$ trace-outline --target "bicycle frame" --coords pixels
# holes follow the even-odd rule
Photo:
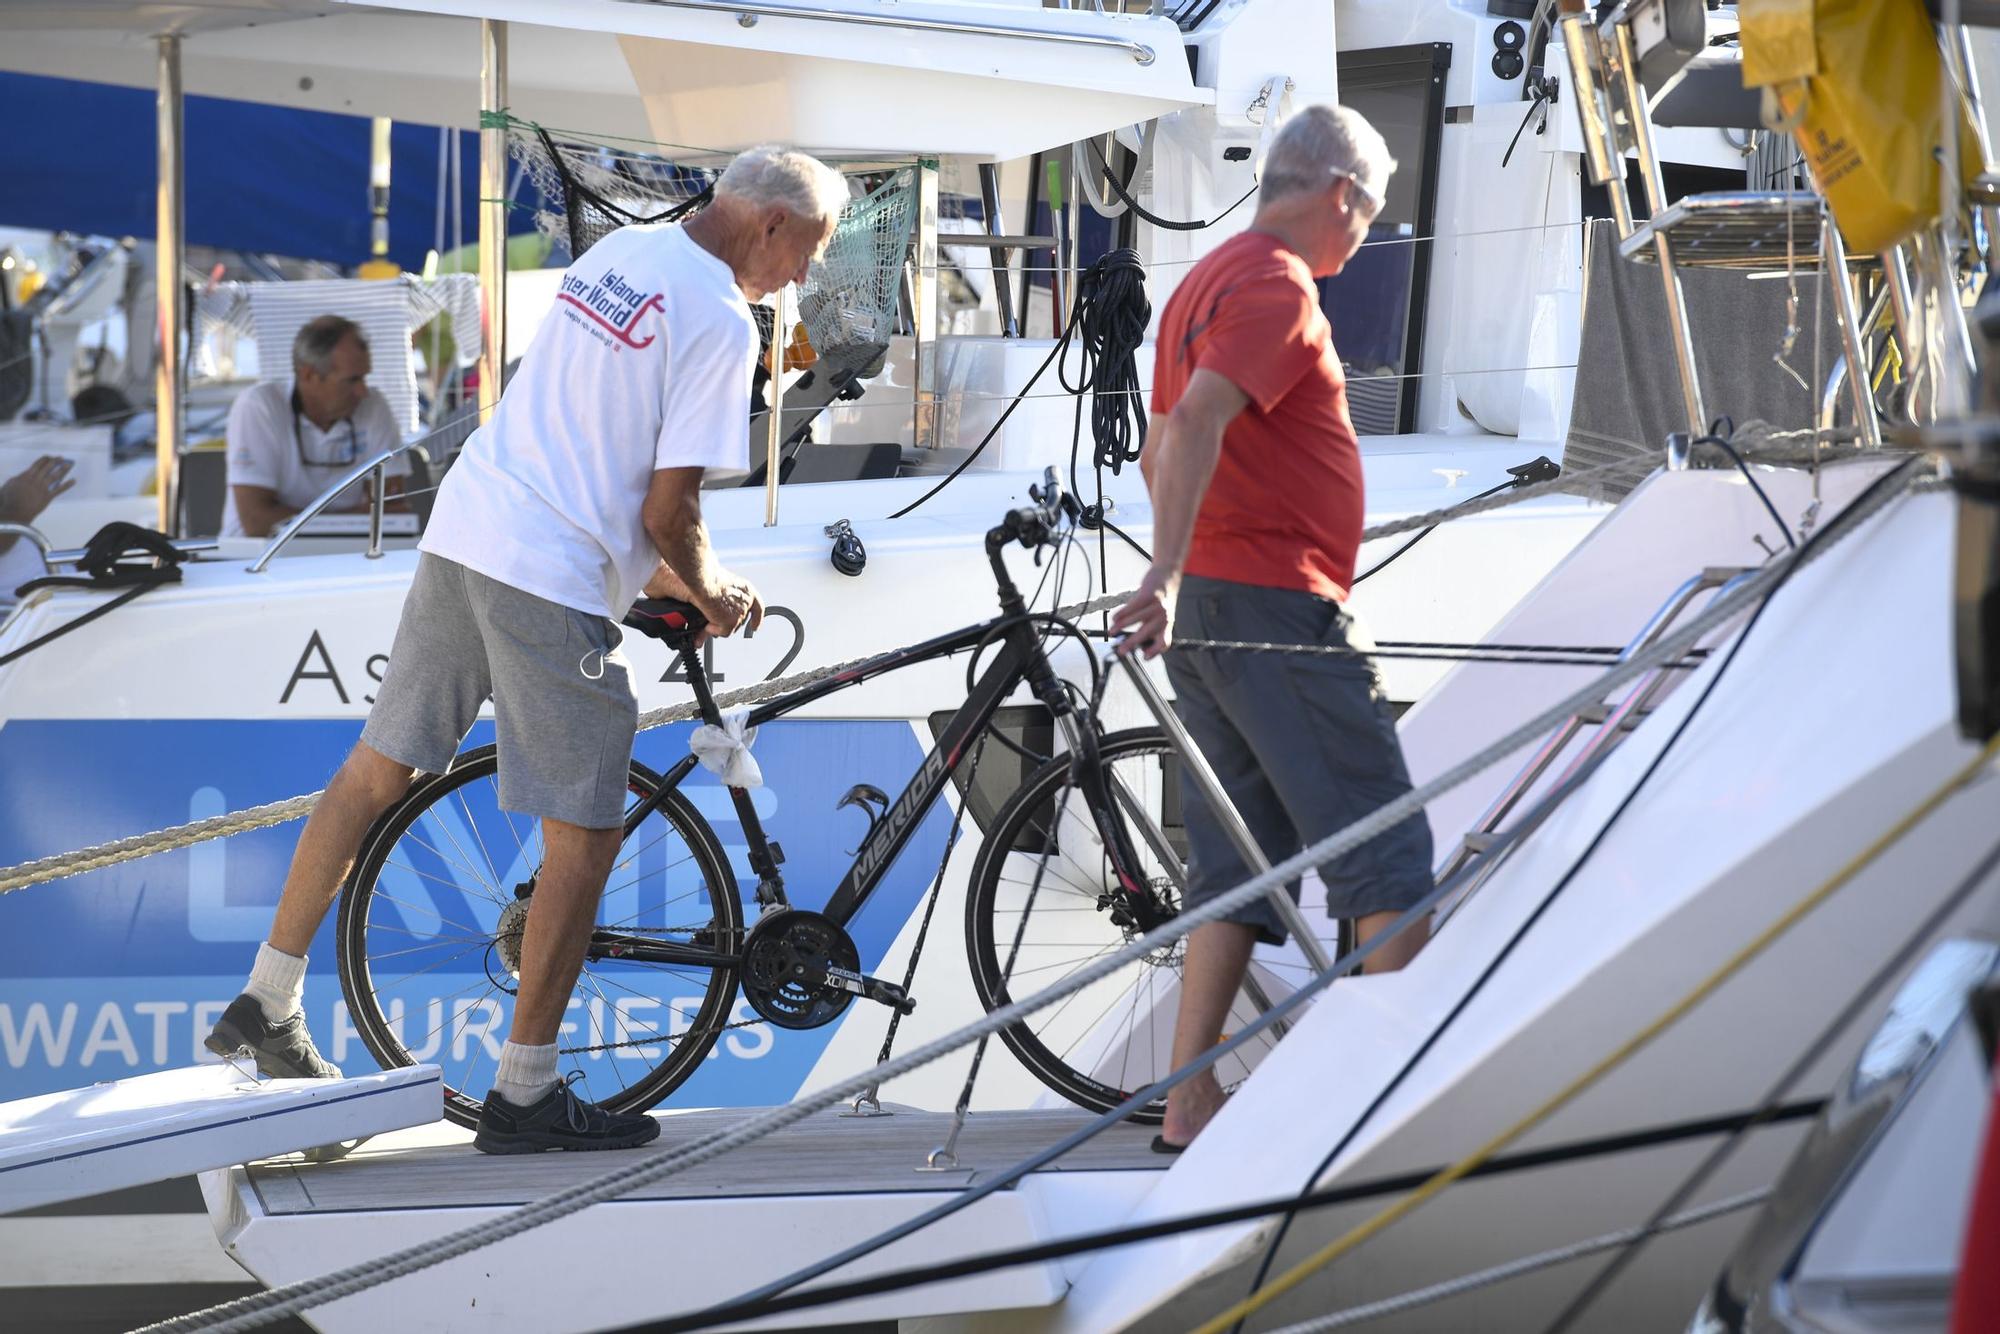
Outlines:
[[[872,828],[822,913],[843,928],[863,908],[998,708],[1024,682],[1060,722],[1074,719],[1076,712],[996,552],[993,561],[1000,574],[1003,615],[881,656],[750,710],[746,726],[759,726],[840,691],[901,669],[995,642],[998,651],[904,789]],[[1112,855],[1120,885],[1143,901],[1144,883],[1131,869],[1139,865],[1098,762],[1096,729],[1065,722],[1078,784]],[[741,953],[602,930],[593,935],[589,956],[704,967],[735,967]],[[767,837],[747,791],[730,787],[729,794],[749,845],[751,869],[758,875],[757,902],[767,911],[790,906],[781,877],[782,850]],[[704,722],[720,726],[721,718],[691,634],[675,646]],[[694,769],[698,761],[689,754],[664,773],[659,789],[626,816],[627,837]]]

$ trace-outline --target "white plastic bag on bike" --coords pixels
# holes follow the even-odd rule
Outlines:
[[[762,786],[761,769],[750,751],[757,729],[746,727],[749,714],[746,708],[723,715],[722,726],[703,724],[692,733],[689,744],[702,766],[718,776],[728,787],[748,789]]]

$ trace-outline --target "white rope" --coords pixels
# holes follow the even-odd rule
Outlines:
[[[1054,1004],[1194,930],[1267,895],[1271,890],[1375,838],[1581,711],[1597,705],[1617,687],[1678,658],[1747,609],[1796,566],[1820,557],[1906,490],[1917,468],[1913,467],[1844,511],[1814,544],[1782,552],[1734,588],[1723,592],[1690,621],[1431,780],[1230,890],[1191,909],[1024,1000],[1015,1001],[915,1049],[791,1103],[752,1115],[736,1125],[700,1136],[678,1148],[605,1174],[495,1218],[360,1264],[147,1327],[140,1334],[247,1330],[449,1261],[683,1172],[933,1062]]]
[[[0,869],[0,894],[216,839],[277,825],[306,816],[323,792],[309,794],[50,856]],[[1611,476],[1651,470],[1659,461],[1648,454],[1567,472],[1550,481],[1513,488],[1505,492],[1369,527],[1362,534],[1363,543],[1503,508]],[[871,654],[746,687],[716,697],[718,708],[725,710],[775,698],[876,660],[881,654]],[[698,707],[690,702],[649,711],[638,720],[640,731],[699,717]],[[1056,615],[1071,619],[1121,607],[1136,590],[1129,590],[1058,609]],[[1743,431],[1761,429],[1760,440],[1778,442],[1815,437],[1812,431],[1776,432],[1761,423],[1747,423]],[[1865,450],[1855,454],[1882,457],[1881,450]]]
[[[1318,1334],[1398,1313],[1474,1291],[1607,1250],[1621,1248],[1657,1234],[1689,1227],[1763,1202],[1771,1192],[1761,1188],[1670,1216],[1651,1227],[1640,1226],[1624,1229],[1464,1275],[1412,1291],[1282,1327],[1271,1334]]]

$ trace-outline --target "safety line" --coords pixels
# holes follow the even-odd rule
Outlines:
[[[1798,565],[1824,554],[1903,494],[1918,469],[1904,466],[1852,503],[1808,547],[1784,553],[1713,601],[1687,624],[1418,787],[1274,866],[1070,974],[1027,999],[1004,1005],[887,1063],[877,1065],[784,1106],[770,1108],[644,1162],[622,1167],[499,1216],[384,1256],[149,1327],[146,1334],[203,1329],[235,1330],[256,1328],[306,1308],[368,1289],[481,1249],[681,1172],[785,1128],[875,1085],[906,1074],[1062,1000],[1205,924],[1267,895],[1276,887],[1379,836],[1515,751],[1543,738],[1549,729],[1614,689],[1675,658],[1745,610]]]
[[[1317,1334],[1420,1307],[1641,1240],[1662,1233],[1690,1227],[1763,1203],[1771,1194],[1769,1187],[1747,1192],[1636,1227],[1623,1229],[1467,1274],[1395,1296],[1283,1327],[1271,1334]]]
[[[1774,1118],[1773,1111],[1788,1091],[1814,1067],[1873,1002],[1875,995],[1900,974],[1921,947],[1963,906],[2000,864],[2000,843],[1996,843],[1915,928],[1792,1062],[1760,1099],[1757,1115],[1716,1147],[1654,1211],[1654,1220],[1683,1206],[1710,1178],[1736,1148],[1743,1135]],[[1560,1334],[1573,1325],[1638,1253],[1635,1248],[1619,1255],[1587,1284],[1545,1333]]]
[[[0,869],[0,894],[216,839],[285,823],[306,816],[323,792],[315,792],[36,859]],[[1531,484],[1483,500],[1389,522],[1363,531],[1364,541],[1495,509],[1537,497],[1558,487],[1555,482]],[[875,653],[764,682],[718,696],[716,705],[724,710],[765,701],[820,682],[836,674],[875,662],[885,654]],[[1657,459],[1644,455],[1563,475],[1573,483],[1656,467]],[[690,702],[649,711],[638,720],[640,731],[699,717],[699,709]],[[1073,619],[1122,606],[1134,589],[1057,609],[1056,616]]]
[[[1813,891],[1804,896],[1707,975],[1694,988],[1552,1096],[1403,1199],[1342,1235],[1255,1293],[1199,1326],[1195,1334],[1218,1334],[1259,1311],[1326,1266],[1407,1216],[1602,1080],[1712,995],[1720,986],[1836,893],[1985,769],[2000,752],[2000,735],[1996,735],[1969,761]]]
[[[1364,1201],[1418,1187],[1438,1168],[1431,1168],[1320,1190],[1303,1197],[1292,1194],[999,1251],[992,1251],[941,1263],[928,1263],[758,1301],[741,1299],[678,1317],[647,1321],[624,1328],[629,1334],[679,1334],[938,1283],[1032,1263],[1042,1263],[1240,1222],[1253,1222],[1291,1209],[1311,1210]],[[1483,1178],[1584,1161],[1747,1129],[1759,1115],[1752,1111],[1552,1146],[1494,1159],[1472,1175]],[[1819,1115],[1825,1100],[1815,1099],[1788,1105],[1765,1115],[1761,1124],[1778,1125]]]

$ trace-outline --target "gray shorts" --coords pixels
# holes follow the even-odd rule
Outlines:
[[[1309,656],[1179,647],[1178,642],[1166,657],[1178,712],[1270,862],[1276,864],[1412,789],[1391,716],[1371,660],[1361,656]],[[1172,638],[1347,646],[1351,618],[1335,603],[1308,593],[1188,576],[1181,582]],[[1432,889],[1432,835],[1421,812],[1318,870],[1327,887],[1329,915],[1339,919],[1407,909]],[[1190,850],[1187,903],[1196,905],[1242,883],[1252,874],[1192,783],[1182,795]],[[1282,942],[1284,930],[1270,903],[1261,899],[1225,919],[1255,926],[1265,941]],[[1296,902],[1300,886],[1287,886]]]
[[[505,585],[444,558],[423,552],[407,596],[384,677],[360,740],[387,758],[428,773],[444,773],[487,698],[495,700],[499,799],[502,809],[594,829],[614,828],[621,824],[638,709],[628,662],[619,650],[623,632],[605,617],[566,607]]]

